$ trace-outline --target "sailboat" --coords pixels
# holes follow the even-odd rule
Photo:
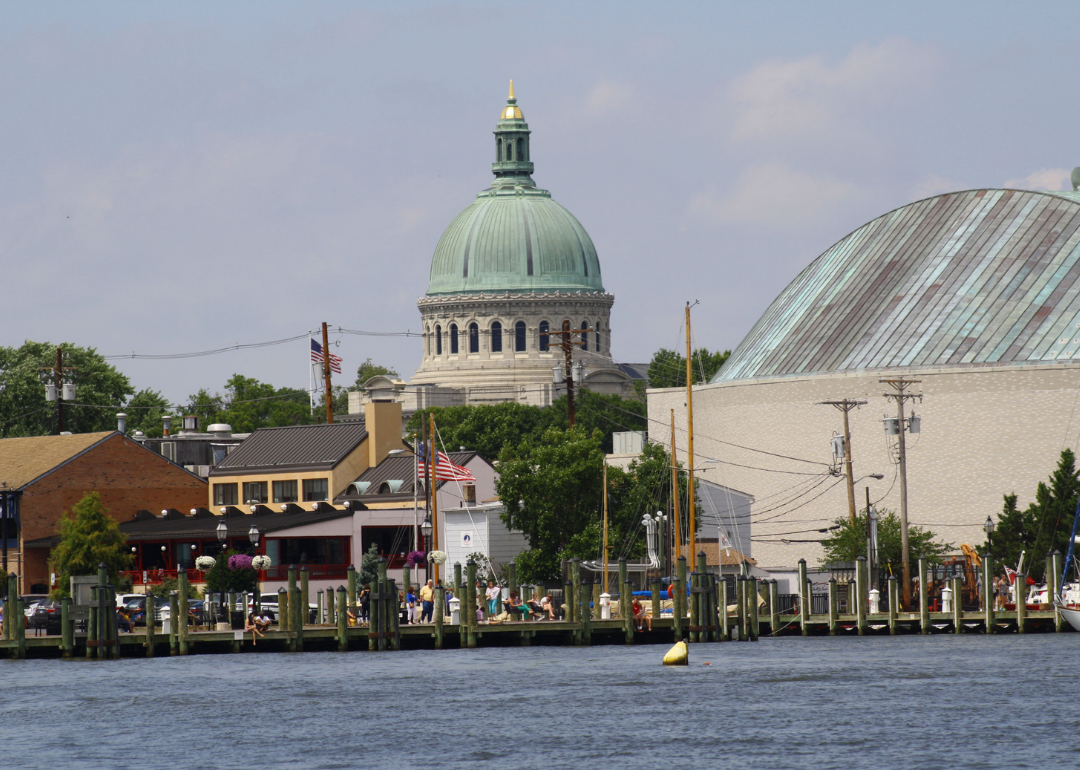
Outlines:
[[[1059,593],[1054,599],[1056,609],[1075,631],[1080,631],[1080,606],[1077,586],[1073,583],[1068,587],[1072,590],[1066,591],[1065,581],[1073,562],[1078,526],[1080,522],[1080,498],[1077,507],[1062,576],[1059,585]]]

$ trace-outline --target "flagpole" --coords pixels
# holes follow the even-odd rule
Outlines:
[[[323,367],[325,379],[326,417],[327,424],[333,423],[334,419],[331,378],[331,367],[328,337],[327,323],[323,321],[322,326],[323,354]]]
[[[435,434],[434,416],[429,412],[430,427],[431,471],[432,482],[431,487],[431,509],[433,544],[433,551],[439,550],[439,535],[437,497],[436,445]],[[440,565],[433,561],[434,578],[437,585],[440,575]],[[459,590],[456,585],[453,590]]]
[[[312,415],[314,414],[315,406],[314,391],[315,393],[314,374],[313,362],[311,360],[311,340],[310,336],[313,330],[309,330],[309,344],[307,352],[307,359],[309,379],[309,408]]]

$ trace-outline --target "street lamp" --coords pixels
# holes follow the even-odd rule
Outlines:
[[[225,559],[226,543],[228,535],[228,528],[223,517],[216,527],[216,533],[220,546],[219,560]],[[225,601],[226,603],[224,580],[223,581],[224,569],[219,572],[221,604],[221,612],[225,613]],[[228,622],[228,616],[226,613],[224,622]]]
[[[261,612],[261,590],[258,569],[255,573],[256,577],[254,589],[255,589],[252,604],[252,609],[257,613]],[[248,537],[252,547],[253,553],[257,555],[257,549],[260,537],[260,532],[257,526],[253,523],[249,529],[248,533]],[[245,613],[248,608],[245,607]]]
[[[432,533],[433,527],[429,512],[420,526],[420,530],[423,540],[423,545],[426,556],[428,553],[428,540]],[[427,559],[425,559],[425,578],[427,575],[428,570],[427,565]]]
[[[988,516],[983,526],[983,528],[987,535],[988,543],[988,551],[992,552],[992,535],[996,528],[996,525],[990,516]]]

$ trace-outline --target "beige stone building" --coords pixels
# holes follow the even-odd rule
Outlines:
[[[883,418],[897,418],[897,406],[882,395],[891,388],[878,379],[904,377],[919,380],[908,391],[923,398],[907,402],[906,431],[910,523],[930,528],[952,544],[985,542],[982,524],[1001,510],[1003,494],[1016,492],[1023,507],[1053,469],[1063,447],[1077,448],[1080,419],[1080,194],[995,190],[974,190],[931,197],[885,214],[852,233],[817,258],[774,301],[711,383],[694,389],[695,449],[703,478],[752,494],[753,556],[764,569],[790,569],[801,556],[816,564],[825,528],[848,511],[846,484],[830,445],[833,434],[842,433],[842,414],[821,401],[849,398],[868,402],[849,413],[857,507],[864,508],[867,490],[878,508],[900,509],[896,435],[887,434]],[[650,423],[662,433],[674,408],[681,453],[686,451],[685,392],[657,389],[648,395]]]

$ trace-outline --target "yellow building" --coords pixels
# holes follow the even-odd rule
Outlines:
[[[392,450],[404,448],[401,435],[401,403],[376,402],[368,405],[365,421],[258,429],[209,473],[209,508],[216,509],[228,506],[276,506],[293,504],[313,509],[312,503],[331,500],[340,495],[367,470],[378,465]]]

